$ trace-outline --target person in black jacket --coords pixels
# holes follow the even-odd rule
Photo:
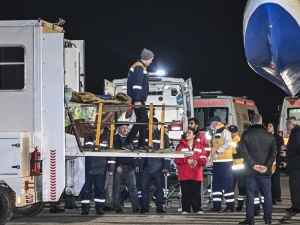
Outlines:
[[[149,50],[145,48],[141,54],[141,59],[137,62],[131,66],[128,74],[127,83],[127,95],[132,98],[132,105],[138,106],[145,105],[149,91],[149,86],[148,75],[146,67],[150,65],[155,55]],[[137,133],[139,132],[139,148],[146,148],[145,140],[147,135],[147,125],[134,124],[125,141],[122,148],[131,151],[135,150],[133,142],[135,138]],[[134,110],[136,117],[136,123],[148,123],[148,116],[146,107],[135,107]]]
[[[94,184],[94,189],[95,195],[94,197],[96,213],[99,215],[104,215],[103,209],[105,205],[105,199],[106,195],[105,188],[106,174],[108,169],[109,175],[113,175],[115,159],[110,157],[105,157],[89,156],[85,158],[85,182],[83,187],[81,191],[82,215],[88,215],[90,208],[90,203],[92,191],[92,184]],[[102,129],[100,139],[100,149],[107,149],[109,141],[109,135],[107,130]],[[86,138],[85,143],[94,142],[95,138],[96,137],[93,136]]]
[[[140,171],[142,180],[142,198],[143,202],[141,213],[149,213],[149,205],[150,203],[149,190],[151,178],[153,178],[154,183],[155,187],[155,193],[156,201],[155,199],[156,207],[156,213],[161,214],[166,212],[163,209],[163,177],[164,173],[167,173],[170,169],[170,161],[163,158],[142,158],[140,161]],[[153,142],[153,149],[158,150],[160,146],[160,132],[161,132],[158,128],[158,124],[153,124],[153,136],[152,134]],[[169,148],[169,140],[168,135],[164,133],[164,149]],[[157,118],[153,117],[153,122],[158,122]]]
[[[121,186],[123,179],[125,180],[128,190],[132,206],[133,213],[140,213],[139,206],[138,197],[136,185],[136,181],[135,172],[139,168],[135,168],[134,162],[132,157],[116,157],[116,163],[115,167],[116,169],[114,177],[113,192],[113,197],[115,212],[118,213],[124,213],[121,207],[122,203],[121,196]],[[114,137],[114,148],[120,150],[127,136],[128,132],[128,124],[121,124],[118,129],[118,133]]]
[[[276,142],[272,134],[267,132],[262,123],[262,117],[258,114],[254,114],[251,120],[251,125],[249,129],[243,133],[237,149],[240,153],[244,159],[245,169],[246,197],[246,220],[239,223],[240,224],[254,224],[254,194],[258,187],[262,192],[263,197],[264,195],[264,214],[263,218],[266,224],[271,224],[272,216],[272,207],[271,184],[271,177],[272,173],[271,168],[277,154],[277,149]]]
[[[273,200],[273,204],[276,204],[276,202],[282,202],[281,197],[280,175],[281,167],[280,169],[281,159],[280,152],[281,146],[285,145],[284,144],[284,141],[282,137],[277,134],[276,125],[274,122],[269,122],[267,125],[267,131],[273,134],[274,138],[275,138],[277,147],[276,166],[274,173],[272,174],[271,183],[272,196]]]
[[[300,127],[298,124],[297,118],[293,116],[292,116],[287,119],[286,125],[287,129],[291,131],[290,132],[289,140],[286,147],[282,146],[281,150],[282,150],[281,154],[282,158],[286,156],[287,167],[286,168],[286,172],[290,174],[289,179],[290,193],[291,197],[292,207],[285,210],[291,213],[299,213],[300,211]]]

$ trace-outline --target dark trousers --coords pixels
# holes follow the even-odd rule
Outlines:
[[[143,147],[146,146],[145,140],[147,137],[147,129],[148,125],[147,124],[145,125],[134,124],[131,129],[125,141],[126,144],[128,144],[132,143],[136,136],[139,131],[139,147]],[[134,110],[136,117],[136,122],[139,123],[148,123],[148,116],[146,107],[140,107],[138,108],[134,108]],[[144,102],[143,105],[145,105]]]
[[[289,180],[290,191],[292,206],[293,207],[297,209],[300,209],[300,171],[293,171],[289,173],[291,174],[290,175]]]
[[[213,208],[216,212],[221,210],[222,197],[223,191],[224,189],[224,195],[226,203],[226,206],[228,210],[234,211],[234,180],[232,170],[232,161],[231,163],[225,162],[215,162],[213,166],[213,178],[212,182],[213,200]]]
[[[262,194],[264,197],[264,205],[263,210],[264,208],[264,214],[263,219],[266,221],[271,221],[272,219],[272,206],[271,185],[271,179],[269,178],[245,178],[246,188],[246,220],[249,221],[254,221],[254,205],[255,191],[260,190],[261,190]]]
[[[151,178],[153,178],[154,183],[155,187],[156,199],[156,207],[157,209],[161,209],[163,208],[162,203],[163,205],[163,189],[162,176],[163,176],[162,172],[158,172],[150,173],[147,167],[141,172],[142,184],[142,198],[143,200],[142,205],[143,203],[142,207],[146,209],[149,209],[150,202],[149,189]]]
[[[280,177],[280,170],[279,165],[280,167],[280,162],[278,163],[276,163],[276,169],[274,173],[272,174],[271,181],[271,185],[272,195],[273,199],[277,199],[281,198],[281,194]]]
[[[105,202],[106,194],[104,187],[105,187],[106,175],[107,174],[101,175],[90,174],[87,170],[85,173],[85,182],[83,187],[81,191],[81,197],[82,209],[89,209],[90,207],[90,203],[92,191],[92,184],[94,184],[94,190],[95,194],[94,199],[96,211],[98,208],[102,208],[105,206]]]
[[[136,179],[136,185],[138,197],[138,201],[141,208],[143,204],[142,193],[142,180],[141,173],[135,173]]]
[[[243,202],[245,198],[246,192],[246,188],[245,181],[243,175],[244,177],[244,171],[243,169],[241,170],[233,170],[234,182],[234,186],[235,188],[237,182],[238,187],[238,194],[237,198],[238,202]]]
[[[180,181],[182,196],[182,211],[189,212],[192,205],[193,212],[197,212],[201,210],[201,183],[203,182],[192,180],[183,180],[185,181]]]

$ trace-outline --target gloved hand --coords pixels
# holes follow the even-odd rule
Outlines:
[[[218,154],[216,151],[213,155],[213,159],[214,161],[217,160]]]

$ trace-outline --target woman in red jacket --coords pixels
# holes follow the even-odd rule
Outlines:
[[[197,132],[192,128],[188,128],[187,132],[184,135],[176,149],[176,151],[180,151],[185,152],[192,151],[193,155],[189,157],[185,158],[177,158],[173,161],[177,164],[178,172],[178,179],[180,183],[181,187],[182,195],[182,214],[188,214],[190,211],[191,205],[194,213],[202,214],[203,210],[201,207],[201,196],[200,192],[201,188],[201,183],[203,180],[203,167],[206,163],[206,160],[208,155],[204,148],[197,140]]]

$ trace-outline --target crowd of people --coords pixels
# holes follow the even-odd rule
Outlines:
[[[203,175],[206,164],[211,166],[213,175],[212,186],[212,195],[213,205],[210,211],[214,213],[241,211],[246,203],[246,219],[239,224],[254,224],[254,217],[260,213],[260,203],[262,203],[264,214],[263,218],[266,224],[272,224],[272,205],[281,202],[280,173],[280,168],[285,166],[290,175],[289,183],[290,187],[292,207],[285,211],[296,213],[300,212],[300,129],[296,117],[289,117],[286,124],[290,132],[290,137],[286,146],[281,137],[277,135],[275,123],[271,122],[264,126],[261,115],[255,113],[250,120],[251,126],[240,136],[236,125],[225,125],[218,116],[211,117],[208,122],[208,131],[213,134],[212,141],[208,141],[205,135],[198,130],[199,121],[195,118],[189,118],[188,127],[177,146],[176,151],[193,153],[190,157],[173,159],[177,169],[182,195],[181,200],[182,206],[181,210],[182,214],[196,213],[203,214]],[[114,211],[118,214],[123,213],[123,193],[125,189],[129,196],[133,213],[149,213],[150,202],[149,189],[151,180],[153,180],[155,188],[154,196],[156,207],[156,213],[161,214],[166,213],[163,207],[164,195],[163,189],[164,185],[164,177],[170,170],[170,160],[162,158],[141,158],[119,157],[115,158],[85,157],[85,183],[81,192],[82,215],[88,215],[91,205],[92,185],[94,185],[94,198],[96,213],[103,216],[105,211]],[[147,151],[147,128],[148,118],[147,111],[144,106],[149,90],[147,68],[152,62],[154,55],[150,50],[144,49],[139,60],[130,68],[128,76],[127,93],[132,99],[137,122],[128,133],[129,124],[120,124],[114,138],[114,148],[132,151],[138,148]],[[161,139],[158,119],[153,116],[152,133],[154,149],[159,149]],[[100,148],[107,148],[109,141],[109,136],[107,130],[101,130]],[[169,148],[170,144],[166,126],[160,129],[166,129],[163,139],[164,148]],[[238,185],[237,206],[235,207],[235,186]],[[90,137],[85,143],[93,142],[96,137]],[[226,203],[226,207],[222,209],[223,199]],[[206,150],[209,146],[211,148],[210,152]],[[71,203],[72,207],[76,207],[75,203]],[[139,133],[138,141],[135,139]]]

